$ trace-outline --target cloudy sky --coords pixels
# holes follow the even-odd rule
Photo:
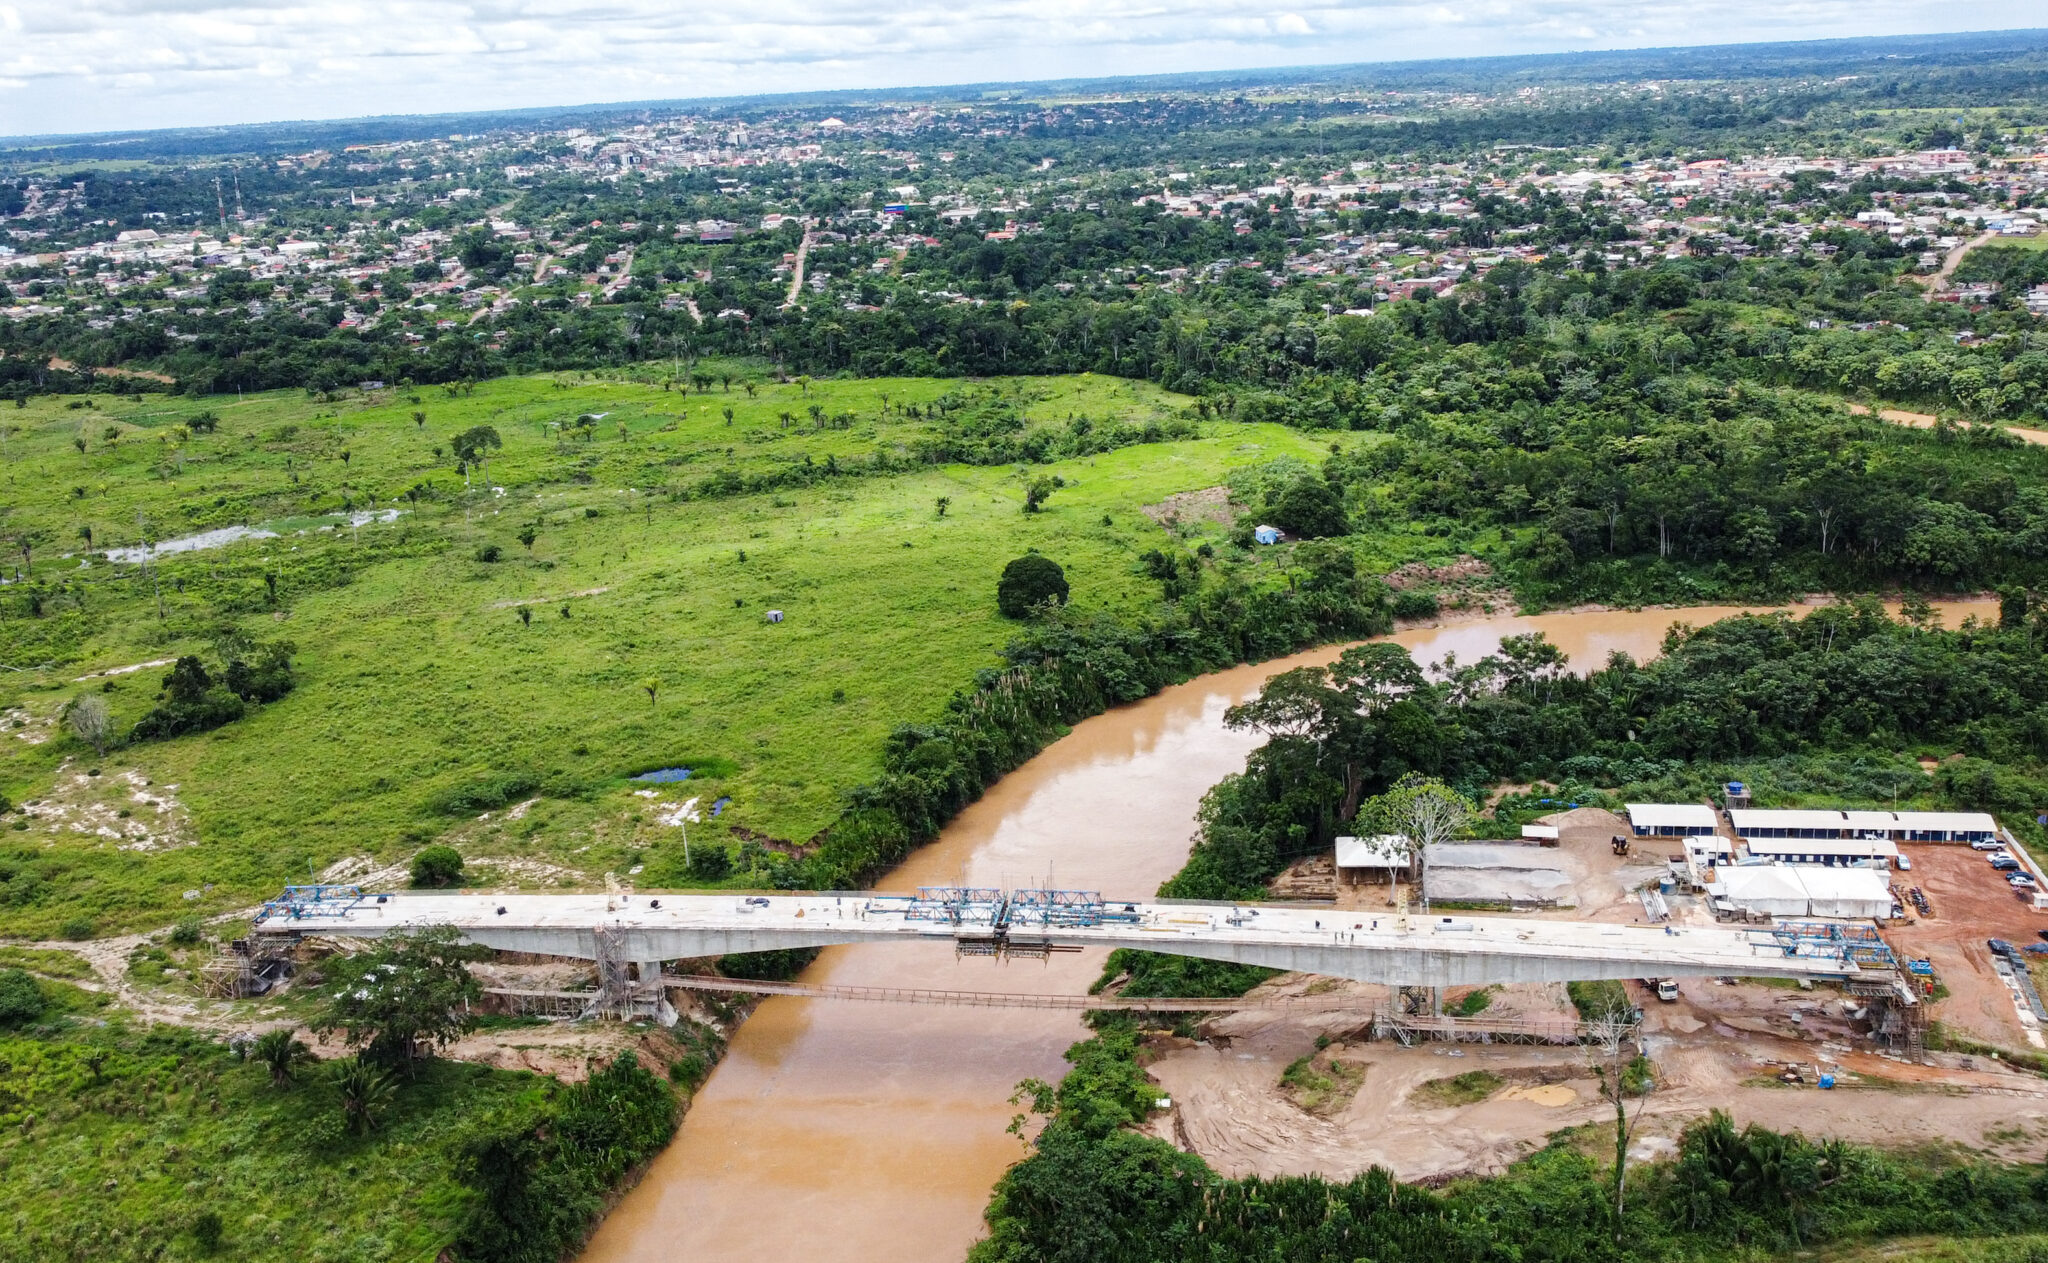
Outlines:
[[[2042,0],[1986,0],[1967,6],[1923,0],[739,0],[0,0],[0,135],[46,133],[671,98],[691,96],[1614,48],[2028,27],[2044,23]]]

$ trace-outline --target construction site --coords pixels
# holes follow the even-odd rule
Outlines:
[[[613,887],[601,895],[399,893],[345,885],[291,887],[261,909],[248,936],[225,945],[197,974],[208,995],[262,997],[351,943],[429,924],[451,924],[494,956],[477,967],[488,1010],[529,1020],[511,1052],[483,1037],[453,1054],[560,1071],[583,1031],[644,1040],[692,1020],[725,1029],[758,1002],[872,1011],[858,1029],[913,1038],[917,1012],[984,1010],[987,1031],[1009,1029],[1002,1012],[1120,1010],[1149,1015],[1147,1069],[1168,1105],[1150,1126],[1228,1174],[1351,1173],[1379,1164],[1417,1180],[1500,1169],[1563,1128],[1597,1122],[1609,1108],[1587,1066],[1614,1027],[1587,1018],[1586,983],[1625,1000],[1624,1038],[1656,1067],[1637,1156],[1659,1157],[1684,1123],[1710,1107],[1819,1134],[1889,1143],[1917,1139],[2026,1150],[2048,1134],[2048,1093],[2030,1067],[2048,1014],[2033,978],[2048,915],[1993,857],[2019,856],[2020,872],[2039,877],[2003,829],[1984,839],[1800,839],[1801,856],[1860,849],[1853,863],[1816,864],[1755,855],[1723,805],[1678,814],[1689,833],[1652,834],[1659,812],[1566,808],[1511,838],[1455,845],[1439,864],[1352,846],[1294,865],[1259,905],[1174,903],[1047,887],[932,885],[904,893],[674,895]],[[1085,987],[1112,946],[1268,965],[1285,972],[1242,996],[1153,997]],[[863,943],[858,981],[829,968],[774,982],[723,976],[716,961],[732,952]],[[1851,894],[1883,915],[1839,916]],[[1827,886],[1813,870],[1847,876],[1854,885]],[[1918,1108],[1927,1093],[1944,1095],[1939,1112]]]

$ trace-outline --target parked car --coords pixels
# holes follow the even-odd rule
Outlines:
[[[1999,871],[2017,871],[2022,867],[2015,858],[2008,854],[2002,854],[1991,857],[1990,864],[1993,869]]]
[[[1677,1002],[1680,998],[1680,992],[1678,984],[1675,979],[1665,978],[1658,982],[1655,989],[1657,997],[1661,1002]]]
[[[1913,866],[1910,858],[1903,854],[1896,856],[1896,866],[1899,871],[1911,871]]]
[[[2033,889],[2037,887],[2037,883],[2032,876],[2023,872],[2016,872],[2009,875],[2007,879],[2010,886],[2017,890]]]
[[[1985,839],[1981,839],[1970,842],[1972,849],[1979,851],[1997,851],[2003,849],[2004,844],[1995,840]]]

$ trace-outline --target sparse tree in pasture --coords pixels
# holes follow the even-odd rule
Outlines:
[[[91,746],[99,757],[104,757],[113,735],[114,727],[110,709],[104,699],[97,693],[81,693],[65,707],[64,717],[66,726],[77,739]]]

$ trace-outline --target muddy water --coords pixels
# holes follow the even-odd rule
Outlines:
[[[1005,1100],[1019,1079],[1059,1077],[1064,1049],[1084,1033],[1073,1013],[772,999],[740,1026],[728,1055],[698,1096],[676,1141],[600,1228],[583,1263],[644,1263],[768,1255],[846,1263],[957,1263],[978,1234],[991,1185],[1025,1150],[1004,1129],[1015,1110]],[[1001,782],[878,886],[899,891],[921,884],[1060,885],[1138,898],[1149,894],[1185,861],[1197,803],[1208,786],[1240,767],[1256,738],[1224,729],[1222,713],[1280,670],[1335,658],[1334,648],[1209,676],[1089,721]],[[1100,971],[1101,952],[1067,955],[1045,963],[960,960],[936,944],[850,946],[828,949],[803,977],[806,983],[1081,993]],[[1506,635],[1542,630],[1582,668],[1598,666],[1612,649],[1652,657],[1673,620],[1701,625],[1740,611],[1726,606],[1692,609],[1502,617],[1395,634],[1422,662],[1483,657]],[[1995,618],[1995,602],[1964,602],[1941,607],[1950,626],[1970,613]]]

